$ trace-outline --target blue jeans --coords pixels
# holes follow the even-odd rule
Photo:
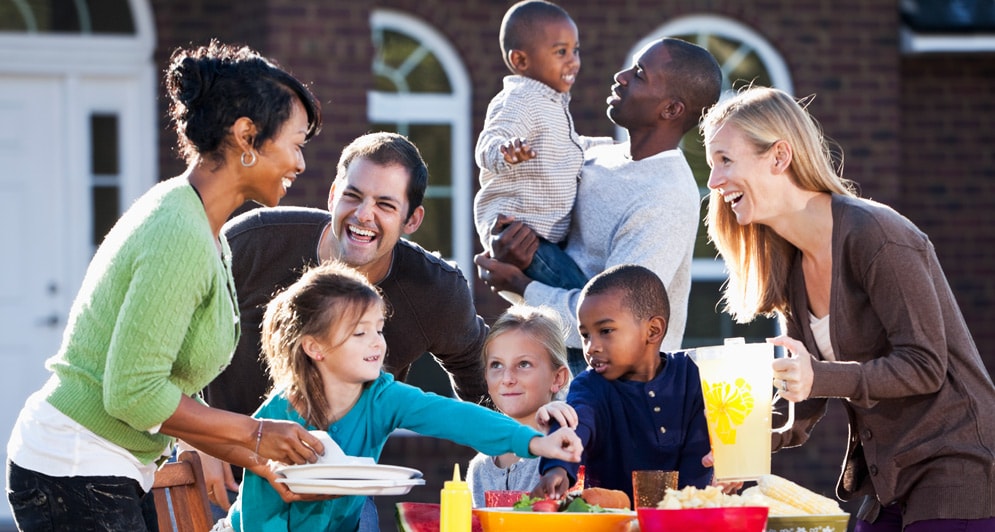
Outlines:
[[[142,490],[138,482],[133,479],[115,476],[53,477],[19,467],[15,463],[8,461],[7,468],[8,498],[18,530],[25,532],[60,531],[145,531],[158,532],[158,527],[153,497]]]
[[[372,497],[367,497],[363,507],[359,523],[358,532],[380,532],[379,519],[377,508]]]
[[[539,238],[539,245],[530,265],[523,271],[527,276],[536,281],[549,286],[566,289],[583,288],[588,279],[568,254],[558,245],[541,238]]]

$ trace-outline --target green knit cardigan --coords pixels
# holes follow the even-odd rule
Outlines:
[[[194,396],[229,363],[240,331],[228,243],[222,236],[220,258],[203,205],[196,191],[185,178],[177,177],[158,184],[138,200],[114,226],[94,256],[72,308],[60,351],[45,364],[54,373],[46,386],[49,403],[96,434],[129,451],[144,464],[156,460],[174,441],[167,435],[149,432],[175,413],[182,395]]]

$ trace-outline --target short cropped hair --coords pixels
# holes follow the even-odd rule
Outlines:
[[[672,94],[683,101],[686,108],[682,131],[687,132],[698,126],[704,111],[713,106],[720,99],[723,77],[721,69],[716,60],[705,48],[677,38],[665,38],[661,40],[671,59],[667,66],[668,71],[667,82],[671,88]]]
[[[360,136],[345,147],[338,162],[336,180],[344,179],[352,162],[359,157],[381,166],[398,164],[409,171],[409,181],[406,191],[408,206],[407,220],[417,208],[422,205],[428,182],[428,171],[427,166],[417,147],[403,135],[389,132],[375,132]]]
[[[660,278],[652,271],[645,267],[632,264],[623,264],[608,269],[592,278],[582,290],[581,298],[613,291],[617,291],[621,293],[624,306],[638,319],[646,319],[656,316],[660,316],[666,321],[669,328],[670,314],[670,305],[669,298],[666,288]]]
[[[539,27],[552,21],[572,20],[568,13],[560,6],[544,0],[523,0],[511,6],[505,14],[500,27],[499,39],[504,62],[514,74],[515,70],[509,60],[510,51],[528,48],[531,43],[532,37],[538,34]]]

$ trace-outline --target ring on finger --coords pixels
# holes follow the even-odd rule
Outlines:
[[[781,387],[782,391],[787,392],[788,392],[788,383],[786,380],[782,380],[782,384]]]

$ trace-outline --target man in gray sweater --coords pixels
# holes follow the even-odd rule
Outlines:
[[[716,60],[703,48],[678,39],[666,38],[648,44],[635,56],[633,66],[617,73],[608,102],[608,118],[629,132],[629,142],[594,147],[586,152],[565,251],[589,278],[617,264],[637,264],[653,270],[665,284],[671,301],[672,314],[662,350],[680,349],[687,317],[691,262],[700,209],[700,195],[690,167],[678,146],[684,134],[696,126],[703,111],[718,101],[723,78]],[[529,305],[545,305],[555,309],[570,327],[566,343],[571,350],[571,369],[575,374],[585,368],[575,316],[580,290],[559,289],[532,280],[522,272],[532,260],[537,238],[526,225],[515,221],[492,239],[493,257],[485,253],[475,257],[481,279],[495,291],[508,291],[522,295]],[[501,217],[495,224],[507,223]]]

